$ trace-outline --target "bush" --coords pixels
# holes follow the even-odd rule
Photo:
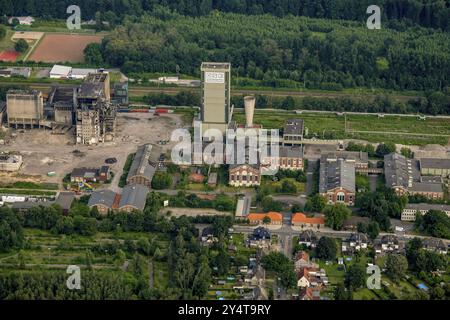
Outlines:
[[[162,190],[171,187],[172,183],[172,176],[167,173],[161,172],[157,172],[154,176],[152,180],[152,188],[158,190]]]

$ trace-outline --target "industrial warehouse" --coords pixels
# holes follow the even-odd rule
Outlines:
[[[42,92],[34,90],[9,90],[6,97],[6,107],[7,121],[9,126],[16,129],[32,129],[37,128],[50,129],[53,134],[63,134],[75,128],[76,143],[90,145],[106,142],[113,141],[115,136],[116,118],[117,105],[111,102],[110,81],[109,73],[104,72],[88,73],[82,85],[76,86],[62,86],[54,85],[48,97],[44,97]]]

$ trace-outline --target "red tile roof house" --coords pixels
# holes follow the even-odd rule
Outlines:
[[[307,228],[315,228],[313,227],[319,228],[325,226],[325,221],[324,217],[320,216],[321,217],[314,217],[308,218],[305,214],[301,213],[295,213],[294,215],[293,213],[291,220],[291,224],[294,226],[299,226]]]
[[[247,218],[251,224],[256,225],[265,223],[264,222],[264,220],[267,216],[270,220],[269,224],[274,225],[281,225],[283,220],[283,215],[277,212],[270,212],[268,213],[252,213],[247,216]]]
[[[301,252],[298,252],[295,258],[295,267],[296,271],[298,271],[304,268],[316,268],[318,267],[317,264],[310,262],[309,255],[308,253],[304,251],[299,251]]]

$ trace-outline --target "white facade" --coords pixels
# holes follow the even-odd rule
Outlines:
[[[450,216],[450,206],[440,205],[439,205],[417,204],[419,205],[409,205],[404,208],[401,215],[401,220],[404,221],[415,221],[416,219],[416,213],[419,212],[423,215],[427,213],[431,210],[435,210],[442,211],[446,213],[449,218]]]
[[[54,65],[50,72],[50,78],[55,79],[67,79],[71,73],[72,71],[72,67],[65,66],[59,65]]]

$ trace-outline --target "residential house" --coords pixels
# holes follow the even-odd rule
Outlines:
[[[405,207],[402,212],[401,216],[401,220],[404,221],[415,221],[417,212],[423,215],[424,215],[430,211],[430,210],[434,210],[441,211],[447,214],[448,217],[450,217],[450,205],[431,204],[423,203],[410,203],[405,206]]]
[[[8,19],[8,23],[11,24],[13,24],[16,19],[19,23],[19,25],[23,25],[30,26],[35,22],[35,19],[31,16],[19,16],[15,17],[11,17]]]
[[[294,215],[293,213],[291,220],[291,224],[294,226],[298,226],[306,228],[319,228],[324,226],[325,224],[325,220],[323,216],[307,217],[305,214],[301,213],[295,213]]]
[[[297,287],[302,288],[306,288],[310,287],[309,273],[307,268],[301,268],[297,274]]]
[[[341,203],[349,206],[353,206],[355,202],[355,195],[356,191],[355,182],[355,162],[346,160],[341,158],[337,159],[331,159],[322,157],[320,163],[319,188],[319,193],[326,198],[328,204],[332,204]]]
[[[296,254],[295,259],[295,270],[300,270],[303,268],[316,268],[318,267],[317,264],[311,262],[310,259],[309,254],[305,251],[300,251]]]
[[[435,238],[427,238],[422,241],[423,245],[423,248],[426,250],[435,252],[441,254],[446,255],[448,251],[448,247],[447,246],[443,241],[443,240]]]
[[[205,245],[210,245],[218,241],[217,237],[214,236],[214,229],[211,227],[207,227],[202,230],[201,238],[201,242]]]
[[[85,167],[73,169],[72,174],[71,172],[70,178],[72,183],[81,182],[85,183],[88,182],[100,182],[104,183],[111,179],[111,175],[109,166],[103,166],[99,168],[89,168]]]
[[[394,235],[385,235],[381,237],[381,239],[375,241],[375,251],[377,254],[388,253],[397,252],[400,248],[400,244],[398,238]]]
[[[283,220],[283,218],[282,214],[275,212],[270,212],[268,213],[252,213],[247,216],[247,218],[252,225],[264,224],[266,218],[271,220],[266,224],[275,225],[281,225]]]
[[[249,240],[249,246],[252,247],[266,247],[270,244],[271,236],[271,235],[268,229],[261,227],[257,227],[249,237],[248,242]]]
[[[368,238],[365,234],[359,233],[354,233],[350,235],[350,236],[347,240],[342,242],[342,252],[353,252],[362,250],[367,248],[369,242]]]
[[[312,230],[304,230],[299,236],[299,242],[298,242],[300,245],[304,245],[310,248],[315,248],[317,244],[318,240],[317,236],[315,234]]]

